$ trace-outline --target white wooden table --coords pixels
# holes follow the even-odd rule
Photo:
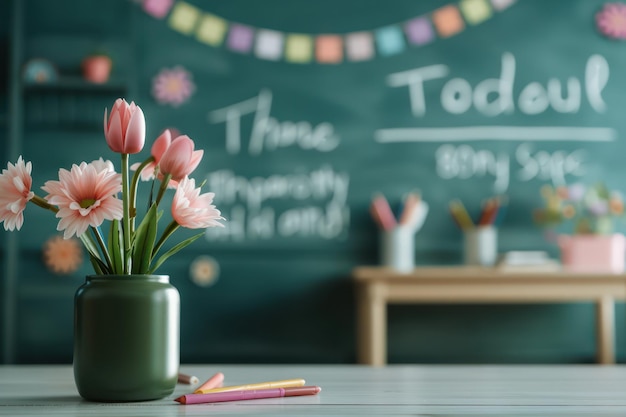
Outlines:
[[[393,365],[381,368],[358,365],[222,365],[182,366],[181,371],[206,379],[219,370],[224,373],[228,384],[234,384],[301,377],[309,384],[322,386],[323,391],[317,396],[254,400],[214,404],[180,405],[172,400],[177,396],[191,391],[191,386],[178,385],[174,394],[168,399],[138,403],[106,404],[86,402],[79,397],[74,385],[71,366],[0,366],[0,416],[125,416],[202,416],[237,415],[274,416],[380,416],[413,415],[548,416],[626,416],[626,366],[574,365],[533,366]]]
[[[616,299],[626,299],[626,275],[605,273],[575,273],[564,271],[534,273],[524,272],[504,272],[496,268],[474,267],[419,267],[408,273],[400,273],[388,268],[375,266],[367,267],[356,267],[353,276],[357,286],[358,328],[357,354],[360,363],[378,366],[385,365],[387,358],[387,305],[405,303],[543,303],[592,302],[596,304],[597,326],[597,362],[603,364],[615,364],[614,303]]]

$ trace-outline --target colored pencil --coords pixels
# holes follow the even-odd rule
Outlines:
[[[194,392],[195,393],[201,393],[203,389],[204,390],[207,390],[217,388],[222,386],[224,379],[224,374],[220,372],[218,372],[198,387]]]
[[[421,200],[420,194],[414,192],[410,192],[405,198],[403,207],[401,211],[399,223],[402,225],[408,225],[416,215],[415,212],[418,208],[420,204]]]
[[[460,200],[454,200],[449,203],[449,208],[452,215],[456,222],[462,230],[473,228],[474,224],[465,207]]]
[[[396,220],[394,215],[388,202],[382,194],[378,194],[374,196],[371,204],[375,213],[376,213],[379,224],[384,230],[389,230],[393,229],[396,225]]]
[[[197,392],[202,394],[231,391],[252,390],[262,389],[279,388],[302,387],[305,383],[305,379],[289,379],[287,380],[273,381],[247,384],[243,385],[227,386],[209,389],[196,390]]]
[[[178,377],[177,382],[183,384],[187,384],[194,385],[199,383],[199,379],[195,376],[192,376],[181,373],[178,373]]]
[[[232,401],[286,397],[295,396],[314,395],[318,394],[322,389],[317,386],[311,386],[303,387],[279,388],[252,390],[244,390],[223,392],[219,392],[203,394],[189,394],[178,397],[174,400],[182,404],[196,404],[222,402]]]
[[[484,203],[481,214],[478,224],[482,226],[491,225],[495,219],[498,209],[499,203],[496,198],[490,198]]]

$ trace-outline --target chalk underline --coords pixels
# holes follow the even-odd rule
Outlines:
[[[617,132],[614,128],[600,127],[587,127],[555,126],[545,127],[499,126],[467,126],[463,127],[441,128],[392,128],[375,130],[374,137],[376,141],[382,143],[405,142],[438,142],[490,140],[499,141],[575,141],[598,142],[611,142],[617,140]]]

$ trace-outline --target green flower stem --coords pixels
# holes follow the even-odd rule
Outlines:
[[[166,228],[163,233],[163,234],[155,246],[152,252],[152,258],[154,258],[167,239],[181,226],[175,221],[172,221]]]
[[[155,161],[154,157],[150,156],[149,158],[142,162],[135,172],[131,181],[130,190],[130,206],[131,222],[130,226],[133,233],[135,229],[136,209],[136,197],[139,179],[140,179],[140,175],[144,168],[149,164]]]
[[[161,183],[156,201],[156,205],[158,206],[163,196],[168,184],[172,177],[172,175],[170,174],[166,174],[162,182]]]
[[[128,192],[129,186],[128,173],[129,175],[128,154],[121,153],[122,184],[123,210],[123,226],[124,248],[124,256],[123,260],[124,270],[124,274],[130,274],[131,268],[131,240],[130,217],[130,212]]]
[[[99,228],[91,226],[91,228],[99,246],[100,246],[101,252],[104,256],[107,265],[112,272],[113,270],[113,264],[107,249],[103,238]]]
[[[30,202],[40,207],[54,212],[56,213],[60,210],[57,207],[50,204],[43,198],[36,195],[34,195]]]

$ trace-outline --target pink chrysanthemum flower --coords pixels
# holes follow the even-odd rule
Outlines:
[[[115,173],[115,169],[113,163],[109,160],[104,161],[102,157],[101,157],[97,160],[95,160],[91,163],[98,172],[103,171],[109,171]]]
[[[32,182],[31,171],[32,173],[32,165],[30,161],[26,163],[20,155],[15,165],[8,163],[7,169],[3,169],[0,175],[0,222],[4,222],[4,229],[13,231],[15,229],[20,230],[23,224],[23,212],[28,202],[35,196],[31,190]]]
[[[603,7],[596,15],[596,24],[600,32],[605,36],[616,39],[626,39],[626,4],[620,3],[606,3]]]
[[[154,77],[152,92],[155,99],[161,104],[170,104],[175,107],[177,107],[186,102],[195,90],[195,86],[191,79],[191,74],[182,67],[178,66],[171,69],[166,68]]]
[[[215,193],[210,193],[200,194],[201,188],[195,188],[195,180],[191,178],[185,177],[179,184],[172,201],[172,216],[176,223],[183,227],[193,229],[204,228],[216,226],[223,226],[218,220],[224,220],[219,210],[212,204]]]
[[[75,235],[79,237],[86,231],[89,226],[98,227],[106,220],[121,219],[123,215],[123,203],[115,195],[122,191],[121,175],[110,169],[108,164],[103,161],[95,161],[95,163],[88,164],[84,162],[79,165],[73,165],[70,172],[64,169],[59,169],[59,181],[47,181],[42,189],[50,194],[44,197],[50,204],[55,205],[60,209],[56,215],[60,220],[56,230],[64,231],[64,238],[67,239]]]

